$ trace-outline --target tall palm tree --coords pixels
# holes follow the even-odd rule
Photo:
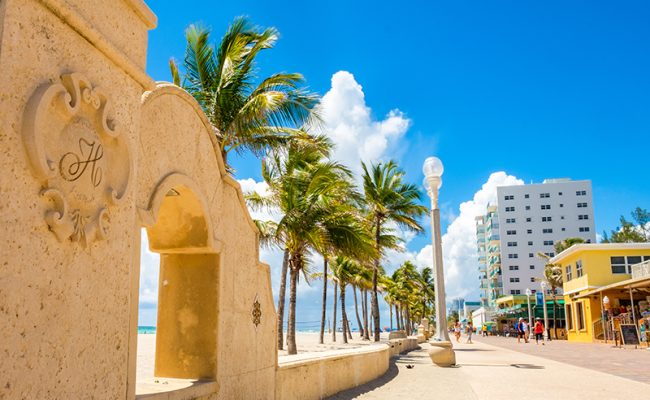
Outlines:
[[[311,256],[315,252],[324,253],[333,248],[352,256],[372,253],[374,249],[366,246],[369,241],[364,224],[352,207],[340,199],[354,197],[350,171],[336,162],[327,161],[328,149],[322,148],[317,151],[310,146],[303,147],[296,143],[291,143],[286,154],[276,154],[266,160],[263,167],[263,178],[269,186],[270,194],[266,200],[256,199],[251,204],[257,207],[265,202],[274,204],[282,215],[277,225],[277,235],[283,237],[289,254],[288,264],[290,284],[289,295],[289,307],[287,331],[287,349],[289,354],[297,354],[295,331],[297,288],[300,273],[307,277]]]
[[[269,150],[283,146],[295,136],[304,136],[301,128],[318,120],[314,113],[319,97],[305,89],[303,75],[296,73],[277,73],[261,79],[257,76],[256,59],[260,52],[273,48],[278,38],[278,31],[274,28],[262,29],[253,25],[245,18],[239,17],[232,22],[216,48],[210,41],[210,29],[197,25],[191,25],[186,29],[185,36],[187,44],[184,60],[180,69],[175,60],[170,59],[170,67],[174,83],[184,88],[198,101],[213,127],[226,167],[231,170],[227,158],[231,150],[238,153],[251,152],[261,157]]]
[[[360,270],[359,264],[349,258],[340,255],[335,258],[331,270],[332,274],[332,278],[339,285],[340,293],[340,300],[343,332],[342,333],[344,343],[348,343],[348,320],[345,301],[346,291],[347,285],[354,282],[354,277]]]
[[[377,255],[374,261],[371,302],[374,330],[374,341],[380,341],[380,321],[377,291],[378,277],[382,251],[381,237],[384,232],[387,223],[394,223],[403,228],[418,232],[423,230],[417,219],[427,213],[428,209],[419,203],[421,195],[416,185],[403,182],[404,172],[392,161],[387,163],[371,164],[369,168],[362,162],[363,174],[364,201],[368,211],[368,217],[372,224],[375,238],[375,247]]]

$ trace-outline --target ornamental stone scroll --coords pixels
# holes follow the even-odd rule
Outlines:
[[[59,81],[42,85],[31,96],[24,113],[23,140],[33,174],[41,183],[43,187],[41,194],[49,203],[44,219],[51,230],[61,242],[69,239],[85,247],[95,240],[104,239],[109,231],[110,220],[109,207],[119,203],[123,198],[128,187],[132,169],[129,145],[114,117],[114,112],[109,98],[101,88],[94,87],[86,77],[79,73],[63,74]]]

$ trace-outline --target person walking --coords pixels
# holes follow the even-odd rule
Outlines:
[[[529,343],[529,337],[530,327],[528,321],[524,319],[522,322],[522,327],[524,338],[525,343]]]
[[[523,332],[523,326],[522,321],[523,323],[523,318],[519,318],[515,325],[515,329],[517,334],[517,342],[520,344],[523,337],[524,330]]]
[[[487,334],[487,324],[483,324],[482,327],[482,333],[484,337],[485,337],[489,336]]]
[[[474,328],[472,322],[468,322],[467,329],[468,338],[466,342],[466,343],[470,344],[474,343],[472,341],[472,336]]]
[[[461,326],[459,321],[457,320],[456,319],[454,326],[454,333],[457,342],[460,342],[461,330]]]
[[[543,338],[544,326],[540,318],[537,318],[534,327],[534,331],[536,343],[537,345],[539,344],[539,340],[542,340],[542,345],[545,345]]]

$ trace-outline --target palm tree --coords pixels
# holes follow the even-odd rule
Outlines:
[[[585,239],[578,237],[571,237],[555,242],[554,247],[556,254],[558,254],[574,245],[575,244],[580,244],[585,243]]]
[[[348,343],[348,336],[349,332],[348,327],[348,321],[345,302],[345,298],[347,285],[353,282],[355,276],[360,270],[360,266],[356,262],[349,258],[338,255],[331,267],[332,278],[339,285],[340,293],[341,314],[342,318],[343,338],[344,343]]]
[[[371,164],[369,168],[362,162],[363,174],[364,201],[368,211],[368,216],[374,230],[376,257],[374,261],[371,302],[374,330],[374,341],[380,341],[380,319],[377,292],[378,276],[382,251],[381,237],[384,232],[387,223],[394,223],[403,228],[418,232],[423,230],[417,219],[427,213],[428,209],[424,206],[416,203],[420,200],[421,195],[416,185],[404,183],[403,179],[404,173],[393,161],[387,163]]]
[[[246,18],[240,17],[232,22],[216,49],[210,42],[210,32],[207,28],[190,24],[185,33],[187,44],[181,72],[175,60],[170,59],[170,67],[174,83],[184,88],[198,101],[215,131],[221,154],[228,170],[232,170],[227,161],[228,152],[244,153],[249,152],[262,157],[269,149],[276,149],[285,145],[296,136],[306,137],[302,128],[319,120],[314,112],[319,97],[305,89],[303,76],[297,73],[279,73],[263,78],[256,86],[256,59],[261,51],[273,48],[278,38],[278,31],[274,28],[263,29],[253,26]]]
[[[350,171],[340,164],[325,160],[330,151],[325,147],[315,148],[310,145],[304,147],[299,143],[290,143],[286,154],[275,154],[267,158],[263,167],[263,178],[269,186],[270,194],[267,199],[256,199],[249,204],[259,206],[265,203],[275,205],[282,215],[277,225],[276,235],[284,238],[284,242],[289,254],[288,263],[290,284],[289,297],[289,309],[287,331],[287,349],[289,354],[296,354],[295,329],[297,284],[301,273],[307,278],[312,252],[326,253],[332,247],[352,256],[373,253],[373,248],[366,245],[369,241],[367,231],[363,226],[364,222],[349,204],[340,200],[354,197]]]
[[[551,293],[553,294],[553,312],[554,334],[557,339],[557,310],[556,289],[563,286],[563,281],[561,265],[552,263],[550,261],[551,257],[544,253],[539,252],[537,256],[545,260],[545,264],[543,273],[544,275],[543,280],[547,282],[551,289]]]
[[[434,301],[435,294],[434,287],[433,272],[431,267],[424,267],[420,272],[418,278],[417,283],[420,293],[421,302],[422,306],[422,312],[421,314],[422,318],[426,317],[427,304]]]

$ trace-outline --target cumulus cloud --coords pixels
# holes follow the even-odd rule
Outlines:
[[[334,151],[333,158],[345,164],[358,174],[361,170],[360,160],[376,162],[395,155],[394,151],[387,155],[389,149],[395,149],[394,144],[404,136],[412,122],[398,109],[393,109],[381,120],[373,119],[372,110],[366,104],[363,89],[350,72],[340,70],[331,77],[331,88],[322,98],[321,109],[325,134],[331,138],[336,146]],[[401,142],[400,148],[404,148],[405,144]]]
[[[475,231],[475,216],[484,215],[488,204],[497,204],[497,186],[524,185],[523,181],[502,171],[492,173],[487,180],[471,199],[460,204],[458,216],[448,225],[447,232],[442,236],[443,260],[445,275],[445,286],[447,298],[460,297],[478,297],[478,283],[476,238]],[[416,261],[419,266],[432,266],[432,245],[426,245],[416,255]]]

